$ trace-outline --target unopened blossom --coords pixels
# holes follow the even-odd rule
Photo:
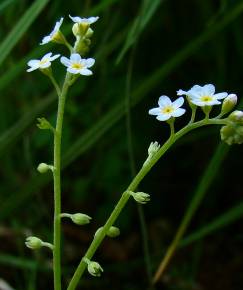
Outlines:
[[[203,86],[195,85],[188,91],[181,90],[181,89],[177,91],[177,95],[184,95],[188,96],[189,100],[194,104],[201,107],[208,106],[217,105],[221,104],[221,100],[227,97],[229,93],[224,92],[215,94],[215,86],[211,84],[207,84]]]
[[[70,56],[70,60],[66,57],[61,57],[61,63],[67,67],[67,71],[73,74],[90,75],[92,75],[92,71],[88,69],[93,66],[95,62],[96,61],[92,58],[85,59],[80,56],[79,54],[75,53],[74,53]]]
[[[53,55],[53,57],[51,52],[50,52],[46,54],[39,60],[35,59],[33,60],[31,60],[27,63],[30,68],[26,71],[29,72],[39,69],[45,69],[51,66],[51,62],[58,58],[60,55],[61,54]]]
[[[43,45],[51,41],[59,40],[60,36],[59,34],[61,25],[62,25],[64,17],[63,19],[63,17],[58,21],[57,21],[54,27],[54,28],[51,33],[43,38],[41,43],[39,44]]]
[[[173,117],[178,117],[184,114],[186,109],[180,108],[183,104],[184,102],[184,98],[182,97],[179,98],[173,102],[170,99],[170,98],[164,95],[160,97],[158,103],[159,107],[148,110],[150,115],[154,115],[158,116],[155,118],[160,121],[166,121]]]
[[[82,18],[77,16],[73,17],[70,14],[69,16],[74,23],[83,24],[88,24],[88,25],[92,24],[98,20],[99,18],[98,16],[96,17]]]

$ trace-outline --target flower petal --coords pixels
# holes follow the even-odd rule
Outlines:
[[[49,34],[48,36],[46,36],[43,38],[41,43],[39,44],[42,45],[43,45],[50,42],[51,40],[51,38]]]
[[[54,56],[50,57],[50,61],[54,61],[56,59],[60,57],[60,54],[56,54],[58,55],[52,55]]]
[[[74,22],[76,23],[80,23],[81,22],[81,18],[79,17],[73,17],[70,15],[69,14],[70,19]]]
[[[183,95],[187,95],[188,92],[181,89],[180,88],[177,92],[178,97],[179,96]]]
[[[205,95],[213,95],[215,92],[215,86],[211,84],[206,84],[208,85],[204,85],[203,88],[202,88]]]
[[[172,112],[171,115],[174,117],[178,117],[182,115],[186,112],[186,110],[182,108],[178,108],[178,109]]]
[[[157,116],[156,119],[160,121],[165,121],[171,118],[171,114],[161,114]]]
[[[28,61],[27,65],[32,67],[33,66],[39,66],[40,61],[36,59]]]
[[[84,68],[80,70],[80,74],[83,75],[84,75],[88,76],[93,74],[91,70]]]
[[[160,97],[158,101],[159,106],[163,107],[161,106],[167,106],[172,104],[172,103],[169,97],[164,95],[160,96]]]
[[[153,108],[151,109],[150,109],[148,113],[151,115],[157,115],[161,114],[161,108]]]
[[[76,69],[71,67],[69,67],[68,66],[67,71],[73,74],[79,74],[80,73],[80,69]]]
[[[217,99],[223,99],[227,97],[228,95],[228,93],[224,92],[220,93],[218,93],[213,96]]]
[[[184,98],[182,97],[180,97],[172,103],[173,108],[176,109],[182,106],[184,102]]]
[[[70,60],[71,62],[75,62],[76,64],[76,62],[80,62],[82,58],[81,57],[78,53],[73,53],[72,55],[71,53]]]
[[[89,59],[86,59],[85,63],[86,61],[86,67],[88,68],[93,66],[95,62],[95,59],[91,58],[87,58]]]
[[[62,56],[60,62],[61,60],[61,63],[67,67],[69,67],[71,64],[70,60],[66,57]]]

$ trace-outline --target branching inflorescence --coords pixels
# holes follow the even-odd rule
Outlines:
[[[235,111],[230,113],[236,105],[238,97],[234,94],[229,94],[225,92],[215,94],[215,88],[211,83],[203,86],[195,85],[189,91],[180,90],[176,92],[179,98],[173,101],[168,97],[163,95],[159,98],[158,107],[149,110],[149,115],[155,115],[157,120],[167,122],[170,127],[170,135],[167,141],[161,146],[156,142],[152,142],[148,149],[148,155],[140,170],[127,188],[122,194],[114,209],[104,225],[97,230],[91,243],[87,251],[81,259],[79,264],[67,288],[69,290],[75,290],[80,279],[86,268],[92,276],[101,276],[103,269],[100,264],[92,259],[96,251],[105,237],[117,237],[120,233],[119,229],[113,225],[131,196],[137,202],[143,204],[147,203],[150,199],[150,194],[142,192],[136,192],[136,188],[151,169],[172,145],[180,138],[192,130],[207,125],[221,125],[221,139],[230,145],[235,143],[239,144],[243,143],[243,111]],[[42,247],[48,247],[53,253],[54,290],[61,290],[62,286],[61,279],[61,253],[60,249],[61,235],[61,218],[67,218],[78,225],[83,225],[87,224],[91,221],[91,217],[83,213],[62,213],[61,208],[61,144],[63,120],[65,104],[69,88],[76,82],[79,76],[88,76],[92,75],[91,68],[96,61],[92,58],[83,58],[88,53],[91,42],[91,38],[93,31],[89,26],[98,20],[98,17],[83,18],[69,16],[74,23],[72,30],[76,39],[73,46],[70,44],[62,33],[60,29],[63,22],[63,17],[58,21],[51,33],[43,38],[41,45],[51,42],[62,44],[66,46],[70,53],[70,57],[61,56],[60,61],[66,68],[66,74],[62,86],[60,86],[53,75],[51,67],[52,62],[60,57],[60,54],[53,55],[52,52],[47,53],[39,60],[30,60],[28,63],[28,72],[39,70],[49,77],[58,95],[58,109],[57,113],[56,126],[54,127],[44,118],[38,118],[38,122],[37,126],[41,129],[52,131],[54,139],[53,164],[40,163],[37,169],[40,173],[44,173],[48,171],[52,171],[54,182],[54,204],[53,235],[53,243],[44,242],[40,239],[36,237],[28,237],[26,240],[26,246],[31,249],[38,249]],[[175,119],[186,113],[186,109],[182,107],[185,101],[182,95],[184,95],[191,110],[191,116],[189,122],[183,128],[176,132],[174,126]],[[217,116],[210,118],[210,114],[214,105],[221,106],[221,110]],[[196,121],[196,113],[199,106],[205,115],[202,119]]]

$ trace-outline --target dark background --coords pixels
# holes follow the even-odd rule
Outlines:
[[[51,0],[32,23],[16,41],[11,50],[0,45],[0,52],[8,51],[6,57],[0,60],[0,165],[0,277],[16,289],[52,289],[51,255],[47,250],[31,251],[23,246],[26,236],[35,235],[47,241],[52,241],[53,193],[51,175],[40,175],[35,170],[40,162],[52,163],[52,137],[50,133],[38,129],[35,124],[37,117],[45,117],[55,125],[57,101],[51,85],[41,72],[26,73],[28,59],[39,58],[48,51],[67,55],[67,51],[60,45],[39,46],[41,39],[50,32],[55,23],[61,16],[65,17],[62,29],[70,42],[74,40],[71,31],[71,21],[67,16],[100,16],[99,21],[93,25],[95,31],[89,57],[95,57],[94,76],[87,78],[82,76],[70,92],[66,107],[63,141],[63,180],[62,199],[64,212],[85,212],[94,218],[89,226],[78,227],[67,220],[63,221],[63,259],[64,275],[63,284],[65,286],[92,239],[95,230],[104,223],[120,196],[131,180],[131,154],[137,172],[147,156],[147,149],[151,141],[165,142],[169,133],[167,123],[158,121],[147,113],[150,108],[156,107],[159,96],[164,94],[176,99],[176,89],[188,89],[195,84],[215,84],[217,92],[237,93],[240,102],[243,88],[242,79],[243,51],[243,2],[234,0],[212,1],[208,0],[162,1],[153,0],[135,1],[122,0],[80,1]],[[110,289],[135,290],[148,289],[149,281],[145,259],[144,244],[149,244],[150,265],[153,274],[174,236],[194,196],[203,195],[186,233],[187,242],[179,248],[156,289],[239,290],[243,288],[242,268],[243,264],[242,245],[243,239],[241,218],[243,214],[242,191],[242,147],[237,145],[230,147],[220,144],[219,127],[201,128],[183,137],[155,166],[140,185],[140,190],[151,194],[151,202],[139,209],[133,200],[125,208],[116,224],[121,230],[121,237],[114,239],[107,238],[95,256],[105,271],[101,278],[92,278],[86,273],[78,289]],[[0,1],[0,38],[2,43],[34,1]],[[65,69],[57,60],[53,65],[53,70],[58,81],[62,81]],[[190,108],[187,113],[176,121],[176,128],[184,126],[190,117]],[[141,229],[141,216],[145,219],[147,235],[143,235]],[[130,111],[130,126],[128,126],[127,111]],[[125,105],[130,99],[130,109]],[[200,233],[192,239],[192,233]],[[129,133],[132,137],[132,147],[129,137]],[[206,232],[198,231],[206,227]]]

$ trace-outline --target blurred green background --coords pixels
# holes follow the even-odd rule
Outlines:
[[[151,141],[165,142],[169,132],[166,124],[158,121],[147,113],[150,108],[155,107],[159,96],[165,94],[175,99],[177,89],[188,89],[195,84],[214,83],[218,92],[225,91],[237,94],[240,101],[243,88],[242,76],[243,54],[243,1],[237,0],[212,1],[208,0],[139,0],[66,1],[62,0],[1,0],[0,5],[0,152],[1,156],[0,213],[0,278],[17,290],[52,289],[51,255],[47,250],[33,252],[23,246],[26,236],[35,235],[45,240],[52,241],[52,218],[53,208],[51,175],[40,175],[35,170],[40,162],[52,163],[52,135],[36,128],[36,117],[45,117],[55,124],[57,101],[51,85],[40,72],[26,73],[28,59],[39,58],[48,51],[67,55],[67,51],[60,45],[39,46],[41,39],[50,32],[55,23],[61,16],[65,17],[62,30],[70,41],[74,40],[71,31],[71,22],[68,16],[100,16],[99,21],[93,25],[95,31],[89,56],[97,58],[93,77],[82,77],[71,90],[66,107],[63,143],[63,212],[85,212],[94,218],[89,226],[78,227],[67,220],[63,221],[63,262],[64,272],[63,285],[67,284],[75,268],[88,246],[96,229],[104,223],[120,195],[147,156],[147,149]],[[141,184],[140,189],[151,194],[151,202],[141,208],[131,201],[120,217],[117,224],[121,230],[121,237],[114,239],[107,238],[94,257],[106,270],[100,279],[89,277],[87,273],[78,289],[100,289],[133,290],[147,289],[151,279],[185,215],[189,226],[176,254],[165,273],[154,289],[176,289],[239,290],[243,288],[242,219],[243,213],[242,190],[242,146],[229,147],[220,143],[218,127],[207,127],[185,136],[153,169]],[[65,69],[58,61],[52,66],[56,77],[61,83]],[[189,113],[175,122],[178,128],[184,125],[190,117]]]

